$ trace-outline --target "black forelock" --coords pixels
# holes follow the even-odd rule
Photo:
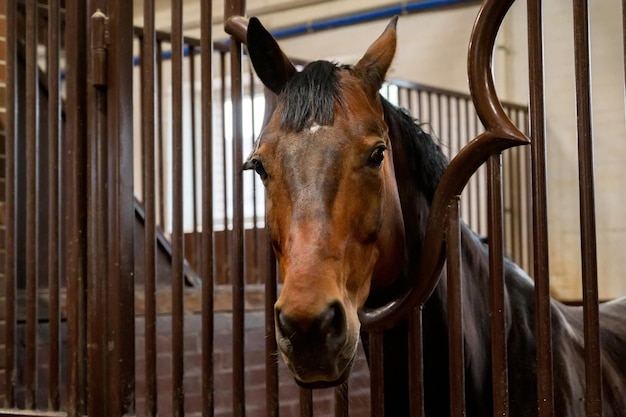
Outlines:
[[[314,61],[306,66],[301,72],[297,73],[285,84],[278,98],[280,108],[282,112],[280,122],[281,128],[298,132],[315,122],[320,125],[330,125],[334,122],[335,101],[342,101],[337,74],[340,67],[334,63],[326,61]]]

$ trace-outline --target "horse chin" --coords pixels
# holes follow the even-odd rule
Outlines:
[[[294,380],[300,387],[308,389],[322,389],[335,387],[340,385],[346,381],[349,378],[354,360],[356,354],[348,363],[345,368],[341,375],[337,379],[330,381],[325,381],[323,380],[310,382],[306,382],[299,380],[297,376],[294,376]]]

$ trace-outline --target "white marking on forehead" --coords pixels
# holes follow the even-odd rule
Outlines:
[[[317,123],[313,123],[309,129],[311,133],[314,133],[322,127],[322,126]]]

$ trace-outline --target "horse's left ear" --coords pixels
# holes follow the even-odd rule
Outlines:
[[[370,87],[373,94],[377,94],[384,81],[395,54],[396,48],[396,28],[398,16],[395,16],[389,23],[382,35],[370,46],[364,55],[354,67],[355,71],[360,74],[363,79]]]
[[[263,26],[257,18],[253,17],[249,21],[247,32],[247,41],[248,53],[254,68],[257,74],[266,87],[278,95],[286,83],[297,71],[272,36]]]

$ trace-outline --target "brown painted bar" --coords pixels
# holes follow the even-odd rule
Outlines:
[[[313,401],[312,390],[299,387],[300,412],[300,417],[313,417]]]
[[[201,106],[202,114],[201,141],[202,155],[201,159],[202,167],[201,181],[202,187],[202,230],[201,234],[202,246],[200,257],[200,270],[202,281],[202,417],[213,417],[214,413],[214,324],[214,248],[213,229],[214,231],[212,166],[213,154],[213,106],[212,99],[213,85],[212,16],[212,2],[201,2],[201,39],[200,44],[201,52]]]
[[[461,255],[460,218],[460,198],[457,196],[450,201],[448,209],[448,222],[446,234],[446,256],[448,293],[448,320],[449,354],[450,362],[449,366],[450,386],[450,417],[461,417],[465,415],[465,374],[464,351],[463,322]]]
[[[347,381],[334,389],[334,400],[335,406],[334,413],[335,417],[348,417],[349,413],[349,381]]]
[[[591,113],[591,89],[589,23],[588,5],[586,0],[574,0],[574,51],[576,78],[576,102],[579,172],[579,189],[582,267],[584,320],[586,394],[585,398],[587,417],[602,417],[602,390],[601,359],[599,333],[599,312],[598,297],[596,231],[594,187],[593,140]]]
[[[371,387],[370,391],[371,411],[371,417],[384,417],[384,403],[385,399],[384,390],[384,363],[383,340],[383,332],[369,332],[369,345],[370,359],[369,357]]]
[[[61,215],[62,223],[61,233],[62,251],[65,255],[62,261],[62,270],[67,282],[67,297],[68,301],[67,314],[68,349],[67,353],[68,373],[68,416],[77,417],[86,414],[86,312],[86,285],[85,281],[87,265],[86,250],[86,199],[77,198],[86,194],[86,175],[84,170],[86,161],[86,119],[76,112],[67,112],[65,141],[61,158],[63,184],[62,185]],[[67,109],[86,108],[86,91],[87,87],[82,76],[87,72],[86,59],[87,46],[86,41],[86,3],[81,0],[66,0],[66,16],[65,45],[74,45],[66,50],[66,97]]]
[[[233,121],[232,156],[233,160],[232,164],[233,210],[232,216],[233,230],[231,244],[232,285],[233,305],[233,390],[233,416],[245,416],[245,383],[244,334],[245,306],[244,302],[245,280],[243,266],[244,253],[243,226],[243,187],[241,167],[243,163],[242,150],[243,135],[242,130],[242,101],[243,93],[241,68],[242,50],[241,43],[233,39],[231,43],[231,96]]]
[[[410,412],[410,417],[423,417],[425,412],[424,403],[423,363],[422,317],[422,311],[421,307],[413,309],[409,315],[409,344],[408,348],[409,356],[408,360],[409,374],[409,390],[410,396],[409,400]]]
[[[157,65],[156,69],[157,85],[157,122],[156,126],[157,132],[156,138],[157,142],[158,163],[157,164],[157,202],[158,206],[157,215],[157,223],[161,228],[165,228],[165,162],[165,147],[163,123],[163,73],[163,42],[157,39],[157,49],[156,53]]]
[[[491,333],[492,370],[493,400],[494,415],[507,416],[509,411],[508,396],[508,383],[506,337],[506,327],[504,301],[503,235],[502,202],[502,179],[501,154],[494,154],[489,157],[487,164],[488,172],[488,203],[489,257],[490,287]]]
[[[156,103],[155,98],[156,88],[156,46],[155,23],[155,7],[154,0],[144,0],[144,26],[141,41],[142,50],[141,57],[141,88],[142,110],[143,182],[144,232],[144,286],[145,302],[144,325],[145,385],[145,412],[147,417],[153,417],[157,416],[156,335],[156,225],[155,168],[156,151],[155,147],[156,135]]]
[[[547,157],[545,117],[545,93],[543,69],[543,24],[541,0],[528,0],[527,5],[529,57],[529,124],[531,143],[531,164],[532,236],[533,275],[535,286],[536,313],[535,320],[535,331],[537,359],[537,379],[538,417],[554,417],[554,390],[550,295],[547,208],[547,182],[546,175]]]
[[[29,255],[25,266],[26,292],[25,354],[24,371],[25,407],[33,409],[37,407],[37,397],[36,393],[38,381],[37,360],[37,329],[38,313],[37,304],[38,276],[38,234],[37,211],[38,204],[37,189],[37,171],[39,152],[39,123],[37,111],[28,111],[25,115],[26,167],[26,183],[25,187],[26,209],[26,251]],[[26,33],[25,37],[26,71],[25,75],[26,93],[26,109],[39,109],[37,50],[37,4],[35,0],[26,1]]]
[[[59,260],[59,249],[58,245],[59,227],[59,164],[59,143],[61,135],[61,120],[59,82],[60,78],[59,63],[60,39],[60,17],[58,0],[50,0],[48,6],[47,57],[48,93],[48,164],[47,183],[49,195],[48,204],[48,272],[49,305],[48,309],[49,327],[48,408],[52,410],[59,410],[60,404],[59,384],[60,366],[60,343]]]
[[[113,208],[109,211],[108,228],[108,296],[107,301],[109,308],[107,316],[109,323],[107,338],[108,355],[107,360],[109,371],[108,382],[109,400],[114,413],[126,414],[134,412],[135,400],[135,374],[134,370],[135,348],[135,321],[127,319],[134,316],[134,224],[135,218],[133,168],[133,49],[132,6],[125,0],[108,0],[108,9],[110,13],[109,38],[111,44],[108,55],[109,75],[108,103],[112,104],[107,115],[108,144],[108,173],[111,183],[108,188],[108,205]]]
[[[221,117],[222,135],[221,140],[222,152],[221,157],[224,162],[227,162],[227,142],[225,126],[226,126],[226,112],[227,90],[226,82],[222,82],[220,94],[221,100]],[[231,265],[230,245],[231,243],[227,233],[224,233],[222,245],[225,248],[226,258],[223,262],[227,265]],[[226,81],[226,53],[222,52],[220,55],[220,74],[222,74],[222,79]],[[228,179],[227,164],[224,163],[222,169],[222,184],[225,194],[228,187],[227,177]],[[224,227],[224,231],[228,231],[228,203],[226,198],[223,199]],[[218,282],[218,284],[224,284],[231,281],[226,280],[226,282]]]
[[[182,137],[183,133],[182,119],[183,95],[183,46],[182,23],[183,5],[181,0],[172,0],[172,15],[171,19],[172,31],[172,104],[173,108],[172,127],[172,250],[172,391],[173,417],[184,417],[184,388],[183,384],[184,372],[184,317],[183,294],[184,281],[183,266],[183,183],[182,179],[183,167]]]
[[[107,18],[100,10],[90,15],[89,30],[90,51],[88,65],[89,87],[87,91],[88,133],[88,146],[87,196],[88,206],[87,229],[87,298],[88,302],[87,317],[87,342],[89,347],[87,351],[88,369],[87,379],[88,387],[87,410],[91,417],[107,416],[110,404],[107,396],[108,376],[106,364],[107,348],[107,285],[110,277],[107,273],[108,262],[107,243],[108,217],[107,189],[107,127],[106,64],[104,34],[106,32]]]
[[[279,417],[279,388],[278,363],[276,359],[279,355],[275,334],[274,307],[277,297],[277,268],[275,256],[271,245],[265,245],[269,269],[265,283],[265,351],[266,357],[265,361],[266,389],[266,417]],[[266,95],[270,94],[266,88]]]
[[[16,198],[17,190],[16,165],[17,146],[19,134],[18,130],[17,111],[18,105],[17,92],[17,19],[16,0],[7,0],[5,4],[6,10],[6,69],[7,73],[6,94],[7,114],[5,152],[5,212],[6,216],[5,233],[6,238],[5,279],[5,305],[0,308],[4,308],[5,326],[4,342],[5,340],[4,375],[5,399],[4,408],[15,408],[15,383],[17,378],[16,365],[16,302],[17,298],[16,253]]]
[[[190,89],[189,90],[189,102],[190,124],[189,128],[191,139],[190,143],[191,149],[191,165],[190,163],[192,192],[191,198],[192,210],[193,234],[195,255],[194,253],[194,259],[198,259],[197,251],[199,247],[197,239],[198,235],[197,231],[198,225],[197,194],[198,195],[197,165],[196,136],[196,105],[195,84],[196,78],[195,74],[196,58],[196,48],[191,45],[185,44],[185,47],[188,52],[188,72]]]
[[[622,17],[623,45],[624,67],[625,83],[626,85],[626,0],[622,0]]]
[[[243,264],[244,254],[243,195],[243,180],[241,167],[243,163],[243,112],[242,108],[243,92],[242,63],[242,39],[239,22],[245,13],[246,5],[245,0],[226,0],[225,5],[225,14],[227,18],[225,29],[231,36],[230,43],[231,94],[232,112],[232,149],[233,225],[233,230],[231,242],[231,252],[233,311],[233,333],[232,340],[233,368],[233,399],[232,408],[234,417],[245,417],[245,373],[244,332],[245,308],[244,299],[245,281]]]

